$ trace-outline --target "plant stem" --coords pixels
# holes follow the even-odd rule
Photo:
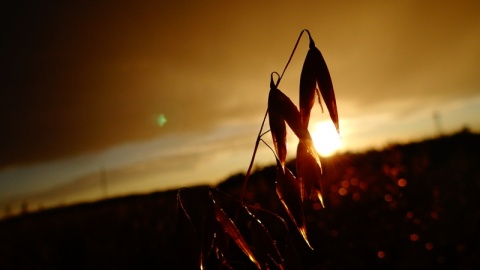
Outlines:
[[[250,163],[244,179],[244,180],[240,197],[240,202],[243,203],[244,198],[248,181],[249,178],[251,174],[256,154],[262,135],[263,128],[268,114],[268,109],[267,107],[258,135],[255,144],[254,149]]]
[[[250,177],[252,170],[258,147],[261,140],[261,137],[266,133],[262,133],[263,129],[268,113],[268,106],[267,108],[255,143],[254,149],[250,163],[244,179],[244,180],[240,197],[240,202],[243,203],[244,198],[249,177]],[[304,32],[307,32],[311,41],[310,33],[307,29],[303,29],[305,30],[302,30],[295,44],[291,54],[286,64],[282,73],[275,84],[275,87],[279,87],[278,86],[288,66],[292,59],[297,47],[300,40]],[[237,213],[235,219],[237,218],[238,212]],[[278,73],[274,72],[275,73],[278,75]]]
[[[291,54],[286,64],[282,73],[279,77],[278,82],[277,80],[276,86],[278,87],[279,84],[288,66],[292,59],[297,47],[300,40],[304,32],[307,32],[310,38],[310,33],[307,29],[303,29],[305,30],[302,30],[295,44]]]

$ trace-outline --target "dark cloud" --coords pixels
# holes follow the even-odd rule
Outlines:
[[[352,14],[351,20],[356,22],[338,30],[354,29],[349,37],[351,42],[342,42],[342,49],[333,53],[346,52],[346,57],[339,55],[332,59],[331,64],[337,77],[337,87],[345,91],[339,91],[340,98],[351,99],[365,106],[391,100],[407,100],[413,98],[417,100],[436,98],[445,100],[476,95],[480,92],[480,78],[477,71],[480,67],[480,52],[477,48],[480,44],[480,19],[476,14],[479,7],[478,2],[472,1],[434,3],[430,1],[414,2],[384,3],[376,8],[364,6]]]
[[[282,70],[300,30],[309,27],[330,68],[340,104],[357,104],[359,108],[399,99],[428,99],[433,96],[443,100],[476,95],[480,92],[479,70],[480,56],[479,50],[480,20],[477,15],[478,1],[440,3],[433,1],[406,1],[395,3],[376,1],[365,4],[354,1],[331,4],[317,2],[244,4],[237,3],[180,1],[165,3],[161,1],[144,1],[140,2],[118,1],[114,4],[107,1],[68,3],[64,1],[44,1],[26,6],[14,1],[4,1],[1,5],[2,35],[1,64],[0,123],[2,130],[0,137],[0,166],[62,157],[90,151],[95,151],[130,141],[143,140],[171,133],[207,130],[234,119],[262,118],[265,107],[270,72]],[[281,87],[287,94],[296,94],[306,42],[302,42]],[[167,117],[168,123],[160,129],[156,124],[156,117],[161,113]],[[342,112],[354,114],[359,112],[345,107]]]

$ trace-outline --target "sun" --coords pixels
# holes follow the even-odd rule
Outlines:
[[[343,145],[340,137],[331,121],[323,121],[315,123],[311,126],[310,131],[316,149],[320,155],[325,157],[333,154],[337,151],[341,149]]]

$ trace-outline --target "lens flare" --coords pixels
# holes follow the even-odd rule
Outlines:
[[[164,114],[160,114],[157,118],[157,122],[159,126],[160,127],[162,127],[166,124],[167,120]]]

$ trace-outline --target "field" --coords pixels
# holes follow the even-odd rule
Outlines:
[[[308,232],[314,251],[310,251],[293,229],[289,236],[296,248],[293,252],[304,269],[478,269],[480,265],[480,150],[480,135],[465,131],[453,135],[401,145],[392,145],[380,151],[370,151],[363,153],[345,153],[324,160],[326,208],[322,210],[316,203],[306,210]],[[195,248],[190,245],[193,235],[183,223],[177,207],[176,190],[126,197],[41,211],[0,221],[0,269],[191,269],[195,263]],[[268,167],[253,173],[247,189],[246,201],[282,214],[281,205],[275,194],[275,167]],[[239,196],[243,175],[239,174],[231,177],[219,185],[219,189],[235,197]],[[252,265],[240,258],[238,262],[231,262],[235,269],[251,269]]]

